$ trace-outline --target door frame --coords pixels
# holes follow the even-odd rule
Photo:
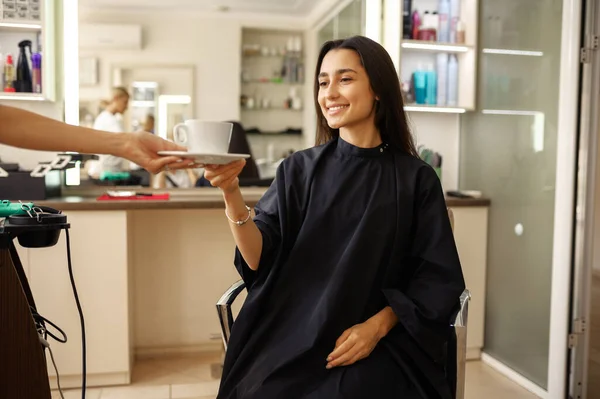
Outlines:
[[[561,55],[559,87],[558,127],[554,225],[550,329],[550,340],[548,374],[548,399],[561,399],[566,397],[567,388],[568,351],[567,346],[569,329],[571,284],[572,278],[573,251],[575,195],[577,164],[577,144],[579,121],[579,110],[580,92],[579,88],[581,35],[583,0],[564,0],[561,36]]]
[[[590,339],[588,326],[590,321],[592,280],[594,257],[594,236],[600,232],[600,225],[595,228],[594,223],[598,211],[595,204],[600,187],[597,183],[597,179],[600,175],[598,157],[598,136],[600,124],[597,110],[600,104],[600,55],[597,36],[600,31],[600,0],[585,0],[583,7],[585,11],[583,19],[582,42],[589,59],[581,64],[580,104],[577,176],[576,202],[573,260],[573,278],[571,286],[571,315],[568,339],[568,351],[569,358],[567,388],[570,397],[585,399],[587,395],[589,343]]]

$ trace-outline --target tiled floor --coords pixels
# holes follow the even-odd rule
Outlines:
[[[219,362],[220,356],[216,354],[212,356],[174,358],[168,359],[150,359],[137,362],[133,376],[133,382],[130,386],[122,387],[107,387],[100,389],[87,389],[86,399],[215,399],[218,387],[218,380],[212,378],[211,371],[211,365]],[[467,366],[467,376],[466,399],[533,399],[537,397],[516,385],[481,362],[469,362]],[[76,399],[82,397],[79,390],[70,390],[65,392],[64,399]],[[58,392],[53,392],[53,399],[61,398]]]

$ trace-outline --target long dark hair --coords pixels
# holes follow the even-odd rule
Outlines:
[[[318,102],[319,84],[318,78],[323,60],[328,52],[335,49],[345,49],[354,50],[359,56],[369,78],[372,90],[379,99],[376,105],[375,123],[381,135],[384,142],[408,154],[419,157],[408,125],[401,93],[400,83],[393,63],[387,51],[378,43],[368,38],[361,36],[356,36],[345,39],[326,42],[322,47],[319,55],[315,74],[314,89],[314,98],[317,116],[317,122],[316,145],[321,145],[339,136],[339,129],[330,128]]]

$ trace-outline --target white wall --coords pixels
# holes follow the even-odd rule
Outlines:
[[[95,56],[99,58],[100,81],[98,86],[81,88],[80,95],[82,100],[105,98],[108,94],[111,86],[110,71],[113,65],[120,64],[190,64],[196,66],[196,118],[212,120],[239,120],[239,107],[241,64],[241,37],[242,27],[258,27],[284,29],[303,29],[304,23],[301,19],[281,17],[276,18],[221,14],[191,13],[155,11],[124,11],[89,9],[80,9],[80,23],[117,23],[142,25],[144,48],[138,51],[100,51],[80,48],[80,56]]]
[[[460,140],[460,116],[455,114],[410,112],[408,116],[417,145],[423,145],[441,154],[442,158],[442,184],[445,191],[456,189],[458,187]]]
[[[19,163],[24,169],[33,169],[39,162],[52,160],[56,157],[56,152],[47,152],[27,150],[8,146],[0,144],[0,161],[10,163]],[[17,107],[55,119],[59,120],[63,120],[63,105],[62,101],[53,103],[49,102],[15,101],[0,101],[0,105],[5,105]]]

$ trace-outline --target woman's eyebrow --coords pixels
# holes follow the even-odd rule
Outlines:
[[[357,73],[356,71],[350,68],[344,68],[342,69],[338,69],[336,72],[337,76],[338,75],[346,73]],[[322,72],[319,74],[319,78],[323,77],[327,77],[329,76],[327,72]]]

